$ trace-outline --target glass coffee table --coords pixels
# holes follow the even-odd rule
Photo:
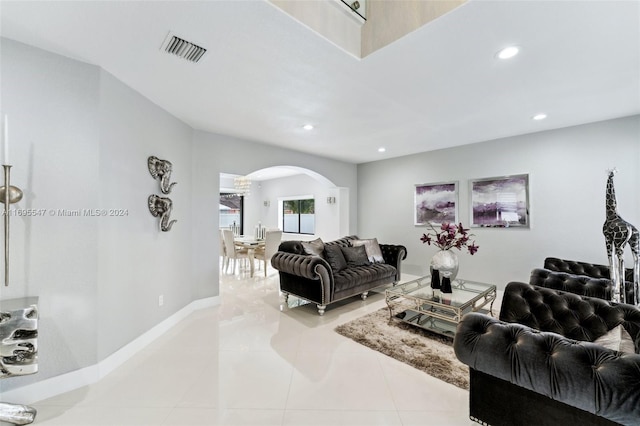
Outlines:
[[[389,309],[391,319],[396,318],[405,322],[442,335],[453,337],[457,326],[463,315],[469,312],[483,312],[493,315],[492,309],[497,293],[495,285],[465,280],[457,278],[451,282],[452,293],[445,293],[431,288],[431,275],[423,277],[390,288],[385,291],[385,299]]]

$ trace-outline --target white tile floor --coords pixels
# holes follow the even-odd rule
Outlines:
[[[346,303],[330,305],[324,317],[318,316],[314,305],[302,305],[292,296],[287,307],[279,294],[277,272],[269,267],[269,276],[265,279],[261,271],[252,279],[244,271],[221,276],[221,305],[194,313],[98,383],[34,404],[38,412],[35,425],[172,425],[294,425],[299,426],[370,425],[476,425],[468,419],[468,392],[438,380],[411,367],[340,336],[333,329],[340,324],[385,306],[383,294],[373,294],[365,301],[355,298]]]

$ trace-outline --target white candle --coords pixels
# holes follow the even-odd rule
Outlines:
[[[3,164],[7,165],[11,164],[9,162],[9,149],[8,128],[8,117],[5,113],[4,120],[4,142],[3,140],[4,148],[4,162]]]

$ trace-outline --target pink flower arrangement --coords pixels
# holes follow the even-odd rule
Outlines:
[[[457,225],[450,223],[442,223],[439,231],[429,222],[432,231],[422,235],[420,239],[423,243],[433,244],[442,250],[448,250],[452,248],[455,248],[459,250],[466,248],[471,255],[475,254],[480,246],[475,245],[475,241],[470,242],[470,237],[474,236],[473,234],[469,234],[469,229],[465,229],[461,222]]]

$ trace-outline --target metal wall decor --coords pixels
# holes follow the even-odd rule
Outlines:
[[[603,225],[603,229],[610,270],[610,275],[613,285],[612,298],[613,302],[640,305],[639,283],[640,279],[640,266],[639,262],[640,250],[640,235],[636,227],[623,219],[617,212],[617,203],[613,181],[617,169],[608,170],[605,198],[605,205],[606,219]],[[632,300],[626,300],[626,288],[624,258],[624,249],[628,243],[634,260]]]
[[[5,286],[9,286],[9,245],[10,213],[9,215],[10,204],[19,202],[23,197],[23,192],[20,188],[10,185],[10,173],[11,165],[6,164],[3,165],[4,171],[4,185],[0,189],[0,202],[4,203],[4,237],[5,259],[5,278],[4,276]],[[10,188],[7,192],[6,188]]]
[[[150,195],[148,198],[148,203],[149,209],[152,215],[160,218],[160,227],[161,231],[166,232],[170,231],[173,225],[177,220],[170,220],[170,216],[172,208],[172,200],[166,197],[161,197],[157,195]]]
[[[170,231],[176,220],[170,220],[170,216],[172,208],[172,199],[155,195],[148,196],[148,208],[152,215],[160,218],[160,227],[161,231],[166,232]],[[169,194],[174,186],[177,182],[170,183],[172,168],[172,163],[167,160],[163,160],[151,155],[148,159],[148,168],[150,173],[153,178],[159,180],[160,185],[160,189],[163,194]]]
[[[148,159],[148,166],[150,174],[155,179],[159,180],[161,192],[164,194],[169,194],[174,186],[177,182],[170,183],[171,174],[172,170],[172,163],[167,160],[162,160],[154,156],[150,156]]]

